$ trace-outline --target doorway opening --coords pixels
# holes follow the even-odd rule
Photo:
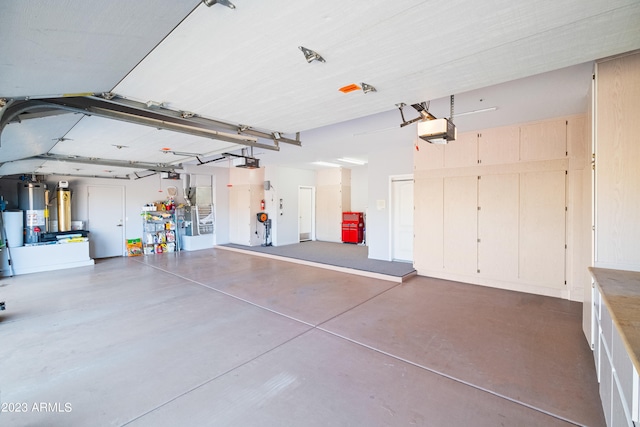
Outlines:
[[[298,220],[299,242],[315,240],[315,187],[300,186],[298,196]]]

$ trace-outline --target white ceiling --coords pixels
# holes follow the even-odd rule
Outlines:
[[[456,118],[457,127],[462,131],[584,111],[593,60],[640,48],[640,1],[632,0],[537,1],[495,0],[481,2],[412,0],[347,2],[335,0],[263,1],[234,0],[235,10],[218,4],[209,8],[199,1],[153,0],[94,2],[75,0],[48,2],[28,0],[0,4],[0,98],[35,98],[77,94],[112,92],[132,100],[164,102],[169,109],[193,112],[207,118],[288,134],[302,131],[302,148],[288,146],[277,153],[265,153],[262,164],[299,164],[319,155],[305,143],[305,135],[315,135],[313,129],[394,110],[382,120],[363,121],[359,135],[382,131],[401,122],[394,104],[433,100],[430,109],[437,117],[448,115],[448,95],[456,94],[456,113],[496,106],[495,111]],[[74,166],[71,157],[68,161],[28,160],[31,156],[45,154],[176,164],[190,158],[161,152],[163,148],[206,156],[240,148],[234,144],[95,117],[67,114],[9,124],[2,133],[0,149],[0,175],[56,172],[84,175],[119,176],[135,171],[95,165]],[[319,150],[366,158],[370,146],[355,143],[353,147],[327,142]],[[337,89],[350,83],[374,85],[378,92],[365,94],[360,90],[344,94]],[[298,45],[317,51],[327,61],[307,63]]]

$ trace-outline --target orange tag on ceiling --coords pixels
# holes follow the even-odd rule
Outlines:
[[[351,84],[340,88],[339,91],[341,91],[343,93],[347,93],[361,89],[361,87],[355,84]]]

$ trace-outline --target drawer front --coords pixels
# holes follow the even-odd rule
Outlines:
[[[609,355],[611,355],[612,351],[612,335],[613,327],[612,320],[607,309],[605,305],[601,305],[601,321],[602,337],[604,341],[605,346]]]
[[[600,353],[601,355],[601,377],[599,390],[606,422],[607,426],[612,426],[612,374],[610,361],[608,359],[602,338],[600,339],[601,345]]]
[[[620,335],[614,326],[612,333],[612,361],[616,376],[619,382],[622,398],[625,403],[627,413],[630,415],[633,407],[633,382],[634,368],[628,353],[625,347]]]
[[[640,425],[640,378],[638,372],[634,366],[633,373],[633,395],[632,400],[633,398],[632,416],[632,420]]]
[[[601,378],[601,361],[602,357],[601,352],[602,352],[601,345],[601,330],[600,325],[596,321],[597,325],[595,329],[594,328],[595,333],[594,346],[594,358],[597,376],[597,380],[600,384]]]
[[[615,372],[614,375],[614,381],[612,385],[612,403],[611,418],[611,422],[610,426],[614,427],[620,426],[633,427],[633,424],[623,406],[623,401],[619,393],[619,390],[615,382]]]

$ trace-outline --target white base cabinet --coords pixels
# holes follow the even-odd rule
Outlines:
[[[598,333],[594,343],[594,357],[598,379],[600,383],[599,389],[606,421],[608,426],[637,426],[640,421],[640,400],[639,387],[640,383],[638,373],[625,347],[621,334],[613,320],[600,289],[596,285],[594,289],[593,308],[593,314],[595,321],[595,326]]]

